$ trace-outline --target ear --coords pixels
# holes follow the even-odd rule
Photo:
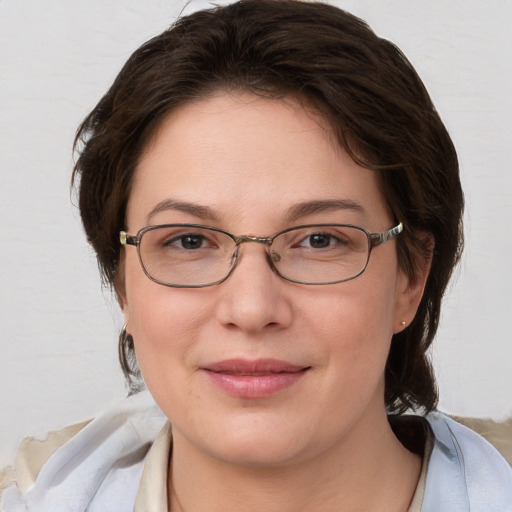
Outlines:
[[[413,256],[414,262],[413,269],[410,276],[403,270],[399,269],[399,276],[397,286],[395,308],[395,313],[393,323],[393,333],[395,334],[403,330],[412,322],[414,318],[422,298],[427,279],[430,271],[434,246],[435,244],[433,238],[426,240],[426,250],[423,252],[417,251]]]

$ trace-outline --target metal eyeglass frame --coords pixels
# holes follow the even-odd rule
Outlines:
[[[403,224],[400,222],[395,226],[379,233],[372,233],[359,226],[348,224],[315,224],[301,225],[288,228],[268,237],[260,237],[249,235],[235,235],[222,229],[205,225],[184,223],[146,226],[140,229],[136,235],[130,235],[124,231],[120,231],[119,235],[120,243],[124,246],[131,245],[136,247],[140,264],[144,272],[149,279],[164,286],[179,288],[199,288],[217,285],[223,282],[232,274],[238,263],[241,254],[240,245],[247,242],[255,242],[266,246],[269,250],[275,238],[290,231],[312,227],[346,227],[358,229],[366,235],[368,240],[368,253],[365,265],[358,273],[353,276],[339,280],[318,283],[298,280],[290,278],[282,274],[274,262],[280,260],[267,249],[269,263],[280,277],[291,282],[308,285],[322,285],[335,284],[351,280],[359,276],[366,270],[370,257],[373,248],[383,244],[403,232]],[[227,275],[214,282],[202,284],[172,284],[157,279],[150,275],[143,262],[140,252],[140,241],[146,232],[158,229],[171,227],[185,227],[205,229],[225,234],[235,242],[236,250],[233,263]]]

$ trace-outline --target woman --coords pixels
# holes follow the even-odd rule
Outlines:
[[[73,431],[70,440],[24,446],[26,472],[4,496],[4,510],[275,511],[319,510],[416,511],[509,510],[512,506],[512,473],[504,460],[484,440],[436,411],[436,385],[426,353],[437,330],[442,296],[461,251],[463,199],[454,147],[420,79],[402,53],[351,15],[328,5],[284,0],[247,0],[185,17],[134,53],[106,94],[80,127],[77,137],[78,158],[75,169],[83,223],[106,280],[114,287],[127,324],[120,336],[120,358],[134,395],[122,406]],[[141,378],[163,413],[147,403]],[[53,455],[37,464],[41,450]]]

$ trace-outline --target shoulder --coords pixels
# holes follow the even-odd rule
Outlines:
[[[499,422],[488,419],[463,417],[453,417],[457,422],[462,424],[481,435],[495,447],[505,459],[512,467],[512,419],[509,419]]]
[[[427,417],[433,436],[433,447],[428,469],[423,511],[430,512],[480,510],[502,512],[512,510],[512,468],[492,445],[475,432],[445,415],[438,413],[431,413]]]
[[[30,439],[24,440],[19,448],[15,466],[15,481],[3,491],[0,503],[0,512],[48,511],[82,512],[86,510],[96,510],[93,502],[101,500],[104,506],[112,506],[111,510],[131,510],[147,452],[165,422],[165,418],[147,392],[126,399],[106,411],[93,420],[48,434],[42,440]]]

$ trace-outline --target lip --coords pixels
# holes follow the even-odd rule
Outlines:
[[[254,399],[267,398],[295,384],[306,374],[310,367],[297,365],[285,361],[274,359],[247,360],[243,359],[230,359],[209,364],[201,369],[215,386],[229,395],[239,398]]]

